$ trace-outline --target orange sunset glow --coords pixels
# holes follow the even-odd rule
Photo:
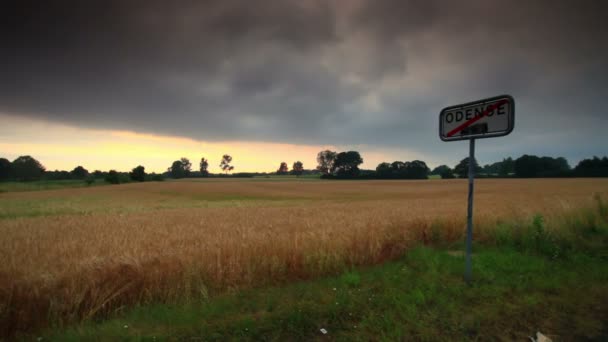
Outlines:
[[[189,158],[196,170],[201,157],[207,158],[210,162],[209,171],[220,173],[219,163],[222,155],[228,153],[234,158],[235,172],[274,172],[281,162],[287,162],[290,168],[294,161],[302,161],[306,169],[316,168],[316,154],[323,149],[338,149],[339,147],[328,145],[311,145],[238,141],[208,142],[181,137],[136,133],[131,131],[90,129],[80,128],[37,120],[5,116],[0,116],[3,124],[0,128],[0,150],[5,151],[5,157],[12,160],[21,155],[31,155],[37,159],[49,170],[72,170],[76,165],[81,165],[91,171],[115,169],[119,171],[128,171],[138,165],[144,165],[147,172],[164,173],[174,160],[184,157]],[[363,167],[373,167],[384,160],[396,157],[398,152],[403,159],[403,151],[394,151],[392,155],[361,146],[355,146],[366,152]],[[414,153],[408,158],[415,158]]]

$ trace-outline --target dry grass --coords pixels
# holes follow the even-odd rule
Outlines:
[[[215,292],[243,286],[253,286],[290,279],[301,279],[341,270],[348,266],[381,262],[401,254],[412,242],[432,240],[439,232],[442,240],[453,241],[462,238],[466,212],[466,180],[427,181],[305,182],[176,182],[133,184],[107,187],[57,190],[40,192],[0,194],[0,324],[4,335],[54,323],[64,323],[116,311],[128,305],[153,301],[199,300]],[[476,191],[476,238],[484,239],[490,228],[501,222],[527,219],[535,213],[542,213],[551,222],[558,222],[566,213],[592,205],[593,194],[608,194],[608,180],[590,179],[536,180],[478,180]]]

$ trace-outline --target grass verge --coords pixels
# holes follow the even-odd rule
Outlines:
[[[580,252],[556,259],[541,254],[521,252],[514,248],[476,247],[474,258],[474,283],[469,287],[462,282],[463,258],[445,249],[419,247],[412,250],[402,259],[379,266],[351,270],[339,276],[285,286],[231,293],[200,302],[192,302],[180,305],[150,305],[135,308],[102,322],[89,322],[63,331],[41,336],[53,340],[183,340],[313,340],[317,339],[350,340],[522,340],[538,331],[558,340],[606,340],[608,335],[608,265],[604,258]]]

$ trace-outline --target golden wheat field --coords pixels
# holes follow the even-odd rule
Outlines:
[[[100,187],[12,193],[0,193],[0,318],[5,333],[49,324],[75,321],[114,312],[132,304],[159,301],[198,300],[216,292],[326,274],[354,265],[377,263],[400,255],[412,244],[431,240],[454,241],[463,238],[466,216],[467,180],[395,181],[305,181],[213,180],[209,179],[130,184]],[[582,208],[592,206],[594,196],[608,197],[608,179],[573,179],[497,180],[483,179],[476,181],[475,206],[475,240],[488,238],[495,226],[524,224],[535,214],[544,215],[548,228],[558,227],[563,218]]]

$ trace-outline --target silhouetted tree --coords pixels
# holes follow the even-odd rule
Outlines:
[[[200,162],[199,165],[201,175],[205,177],[208,176],[208,164],[209,166],[208,160],[203,157]]]
[[[437,167],[430,173],[432,174],[439,175],[443,179],[450,179],[454,178],[454,173],[452,169],[449,166],[445,165],[441,165]]]
[[[161,174],[151,173],[149,179],[152,181],[164,181],[164,177],[163,174]]]
[[[45,172],[45,168],[35,159],[28,155],[26,156],[21,156],[16,159],[12,162],[12,168],[13,176],[17,179],[23,181],[39,180]]]
[[[596,156],[591,159],[585,159],[580,161],[577,165],[574,170],[574,174],[579,177],[608,177],[608,157],[599,158]]]
[[[299,177],[303,172],[303,164],[301,161],[297,161],[293,163],[292,169],[292,173],[297,176]]]
[[[497,163],[487,164],[482,167],[481,173],[489,175],[493,174],[497,174],[500,163],[501,162],[495,162]]]
[[[502,176],[507,176],[514,173],[514,160],[510,157],[509,157],[500,162],[498,169],[498,174]]]
[[[183,157],[180,159],[181,165],[182,163],[182,168],[184,171],[184,176],[187,177],[190,175],[191,171],[191,167],[192,165],[188,158]]]
[[[317,169],[322,172],[320,173],[327,174],[328,174],[332,172],[334,167],[334,164],[337,154],[336,152],[328,150],[323,150],[325,151],[320,151],[317,156],[317,162],[318,164]]]
[[[450,172],[452,171],[450,167],[446,165],[439,165],[432,170],[430,174],[433,175],[440,175],[445,172],[449,171]]]
[[[0,181],[8,180],[8,179],[12,178],[12,167],[11,163],[8,159],[4,158],[0,158]]]
[[[98,178],[102,177],[104,173],[103,172],[99,170],[95,170],[93,173],[93,175],[97,178]]]
[[[418,160],[413,161],[405,164],[405,178],[412,179],[427,179],[430,172],[430,170],[424,161]]]
[[[378,165],[376,169],[376,177],[383,179],[427,179],[430,170],[424,161],[415,160],[410,162],[395,161],[389,164],[385,162]]]
[[[115,170],[110,170],[106,176],[105,178],[106,182],[107,182],[111,184],[119,184],[120,182],[120,178],[119,173]]]
[[[45,179],[50,180],[64,180],[73,179],[74,177],[72,176],[70,172],[63,170],[61,171],[57,170],[53,170],[55,171],[45,171],[44,176]]]
[[[387,179],[392,177],[392,169],[391,164],[390,164],[386,162],[381,162],[376,168],[376,174],[377,178]]]
[[[130,178],[134,181],[137,181],[141,182],[145,181],[146,174],[145,171],[145,167],[140,165],[136,167],[132,169],[132,170],[129,174]]]
[[[89,174],[88,170],[81,166],[76,166],[70,173],[72,178],[77,179],[85,179],[88,175]]]
[[[395,161],[389,165],[391,165],[391,166],[393,178],[405,178],[406,170],[406,163],[405,163],[401,161]]]
[[[504,159],[501,161],[490,164],[484,165],[481,171],[483,174],[490,175],[496,175],[504,177],[508,176],[514,173],[514,160],[510,157]]]
[[[85,181],[85,183],[89,186],[95,182],[95,177],[91,174],[87,176],[84,181]]]
[[[171,177],[172,178],[177,179],[184,178],[186,174],[182,164],[181,160],[177,160],[172,163],[172,164],[168,171]]]
[[[231,166],[230,163],[232,162],[232,158],[230,155],[226,154],[222,156],[222,161],[221,159],[220,167],[226,174],[234,169],[234,166]]]
[[[172,178],[177,179],[187,177],[190,175],[191,169],[191,164],[190,162],[187,158],[183,157],[179,160],[174,161],[168,171]]]
[[[540,157],[532,155],[524,155],[514,161],[514,171],[516,176],[524,178],[545,177],[554,177],[567,176],[569,175],[570,167],[566,159],[562,157],[555,158],[549,157]]]
[[[358,166],[364,162],[360,155],[358,151],[349,151],[347,152],[341,152],[337,154],[334,162],[332,171],[336,176],[341,177],[348,178],[355,177],[359,174],[359,170]]]
[[[463,159],[454,167],[453,171],[457,174],[459,178],[468,178],[469,162],[469,157],[467,157]],[[475,174],[477,174],[482,171],[481,170],[476,160],[477,159],[473,159],[473,162]]]
[[[452,170],[452,169],[449,168],[444,170],[440,173],[440,177],[443,179],[451,179],[455,178],[454,173]]]
[[[288,167],[286,162],[281,162],[281,163],[278,170],[277,169],[277,174],[280,175],[286,175],[288,172]]]

